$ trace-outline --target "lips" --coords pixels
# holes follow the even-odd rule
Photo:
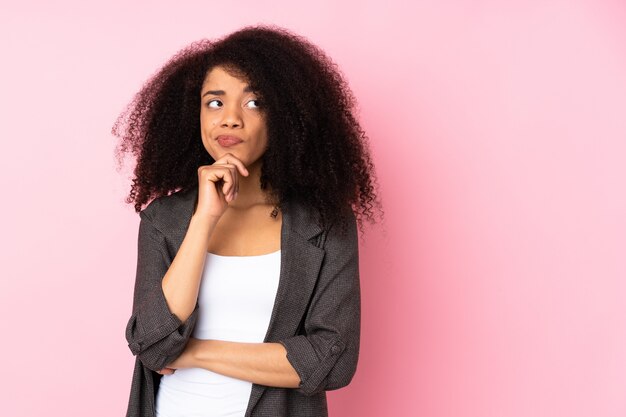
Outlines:
[[[220,135],[216,139],[220,146],[224,147],[228,147],[233,146],[239,143],[243,142],[244,141],[240,138],[236,136],[228,135]]]

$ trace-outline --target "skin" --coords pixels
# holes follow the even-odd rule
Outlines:
[[[199,187],[198,200],[187,231],[180,248],[162,282],[163,291],[171,312],[184,322],[191,315],[197,301],[206,252],[230,256],[244,256],[265,254],[280,250],[281,213],[275,218],[270,217],[274,204],[260,187],[261,158],[267,146],[268,138],[264,113],[254,92],[245,90],[248,85],[246,81],[219,65],[208,72],[201,91],[201,134],[204,147],[215,161],[212,165],[201,166],[198,170]],[[173,374],[176,369],[198,367],[232,377],[267,386],[293,388],[300,386],[300,378],[287,359],[286,350],[280,343],[248,343],[190,338],[183,353],[158,373]],[[222,147],[215,139],[222,134],[239,136],[243,142],[231,147]],[[220,94],[208,93],[222,89]]]

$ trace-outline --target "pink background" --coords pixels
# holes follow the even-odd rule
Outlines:
[[[1,76],[0,81],[2,225],[0,300],[1,357],[0,402],[3,416],[122,416],[126,408],[134,358],[125,343],[124,330],[131,308],[139,217],[123,200],[129,188],[128,172],[116,172],[110,126],[143,82],[183,45],[204,37],[215,38],[250,23],[275,23],[298,32],[326,50],[344,72],[361,104],[359,116],[370,138],[386,210],[386,224],[371,229],[361,243],[361,273],[363,296],[362,345],[358,371],[351,385],[329,394],[331,416],[588,417],[626,415],[626,79],[626,4],[615,1],[415,1],[275,2],[77,2],[2,3],[0,17]]]

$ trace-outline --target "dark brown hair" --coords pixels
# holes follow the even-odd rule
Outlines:
[[[243,77],[260,96],[260,104],[265,113],[268,132],[268,148],[262,157],[261,188],[267,191],[269,183],[275,201],[297,200],[317,210],[322,227],[345,219],[350,208],[361,226],[363,216],[374,223],[374,206],[383,215],[381,204],[376,194],[376,179],[368,148],[368,139],[354,114],[356,104],[353,94],[335,63],[319,48],[300,36],[272,24],[245,27],[216,41],[204,40],[194,42],[177,53],[154,75],[146,82],[114,124],[111,132],[121,139],[115,151],[119,162],[123,160],[123,154],[130,152],[137,158],[131,189],[125,202],[133,203],[136,213],[151,199],[198,186],[197,168],[215,162],[203,146],[200,133],[200,92],[207,72],[215,66],[221,65],[231,68]]]

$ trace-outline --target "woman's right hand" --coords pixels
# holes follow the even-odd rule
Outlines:
[[[228,206],[228,203],[234,200],[237,196],[239,183],[238,178],[239,173],[247,177],[249,172],[241,161],[230,153],[227,153],[210,165],[206,165],[198,167],[198,200],[195,213],[203,216],[207,216],[219,219],[223,214]]]

